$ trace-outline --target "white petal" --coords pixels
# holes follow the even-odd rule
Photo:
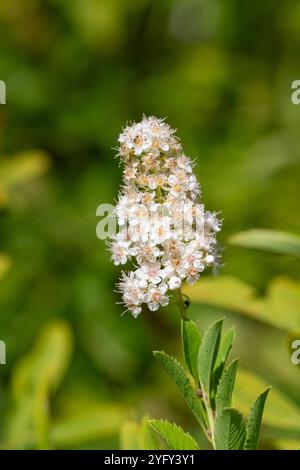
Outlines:
[[[148,305],[149,310],[153,311],[157,311],[159,308],[159,304],[156,302],[150,302]]]
[[[175,290],[179,288],[180,288],[181,284],[181,280],[180,278],[176,276],[172,276],[169,281],[168,284],[168,285],[171,290]]]

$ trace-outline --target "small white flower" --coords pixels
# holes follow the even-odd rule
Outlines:
[[[176,174],[171,174],[168,178],[168,182],[170,186],[174,185],[178,183],[178,179]]]
[[[166,240],[170,238],[171,234],[171,228],[170,230],[171,221],[169,217],[161,217],[160,218],[159,213],[157,217],[153,216],[151,219],[150,237],[152,242],[158,245],[162,243]]]
[[[150,263],[142,264],[140,268],[136,270],[136,277],[140,280],[142,280],[153,284],[157,284],[162,281],[161,280],[161,266],[160,262],[153,262],[155,263]]]
[[[193,285],[199,280],[200,276],[200,273],[194,268],[192,267],[188,269],[186,275],[187,273],[186,281],[189,285]]]
[[[215,261],[215,257],[212,255],[207,255],[205,258],[205,260],[208,265],[212,265]]]
[[[155,311],[159,309],[160,306],[164,306],[168,305],[169,301],[169,297],[166,294],[168,287],[166,284],[163,283],[158,286],[150,286],[147,293],[145,297],[145,299],[148,305],[148,307],[151,311]]]
[[[145,293],[144,289],[139,285],[139,281],[135,277],[134,273],[130,272],[128,275],[124,273],[122,274],[122,278],[118,285],[118,289],[123,295],[123,301],[127,308],[136,317],[141,311],[141,305],[144,301]]]
[[[160,255],[161,254],[161,250],[154,244],[148,243],[146,243],[134,248],[136,249],[135,250],[134,256],[136,257],[137,262],[141,265],[147,263],[147,262],[154,263]]]
[[[169,285],[170,290],[175,290],[180,288],[181,284],[181,280],[180,278],[176,276],[172,276],[168,282],[168,287]]]
[[[193,267],[199,270],[203,270],[203,264],[202,260],[203,252],[198,249],[197,244],[195,244],[193,240],[187,247],[183,256],[182,262],[182,266],[187,269],[190,267]]]
[[[112,243],[111,247],[112,257],[112,261],[113,261],[115,265],[122,265],[126,264],[128,257],[128,247],[129,246],[124,243],[118,242],[117,241]]]
[[[153,190],[157,188],[157,182],[155,177],[154,176],[150,176],[149,179],[149,183],[148,185],[151,190]]]
[[[142,310],[141,306],[132,306],[130,310],[132,314],[135,317],[133,318],[137,318],[139,314],[140,314]]]
[[[192,174],[188,179],[188,187],[190,191],[195,192],[199,192],[199,185],[197,181],[196,176]]]
[[[177,166],[181,169],[185,171],[187,173],[192,173],[193,170],[189,158],[183,155],[177,159]]]
[[[129,224],[128,231],[128,233],[133,243],[147,243],[149,239],[150,226],[148,217],[144,217],[146,218],[141,219],[136,223],[132,224]]]
[[[128,212],[129,225],[134,226],[139,225],[147,222],[148,216],[148,209],[146,205],[144,204],[135,204],[130,207],[130,208]]]
[[[221,222],[218,218],[216,213],[214,213],[207,211],[205,214],[205,222],[208,227],[213,231],[215,232],[219,232],[221,229]]]
[[[117,216],[118,222],[120,226],[124,225],[128,219],[130,215],[132,205],[139,203],[140,197],[140,195],[134,190],[130,189],[126,190],[125,188],[124,194],[123,192],[120,197],[117,206],[116,204],[115,212]]]

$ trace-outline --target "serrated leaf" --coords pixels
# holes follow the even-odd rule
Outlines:
[[[184,432],[180,426],[171,423],[166,420],[149,420],[149,424],[153,429],[159,433],[161,437],[165,440],[170,449],[175,450],[199,450],[199,446],[192,436],[188,433]]]
[[[229,239],[229,243],[235,246],[248,248],[263,251],[279,254],[288,255],[298,258],[300,258],[300,237],[297,235],[285,232],[265,229],[251,229],[251,230],[240,232],[234,235]]]
[[[198,377],[198,355],[199,349],[201,342],[201,335],[199,329],[195,323],[191,320],[182,320],[181,325],[182,343],[183,353],[186,365],[189,371],[197,383]]]
[[[223,320],[222,319],[215,322],[209,327],[204,336],[201,345],[199,349],[198,360],[198,368],[199,380],[203,388],[209,399],[210,397],[210,387],[212,376],[213,370],[218,353],[220,343]]]
[[[215,445],[217,450],[241,450],[243,449],[246,437],[246,428],[243,417],[238,411],[232,408],[225,408],[216,416],[214,436]]]
[[[224,365],[232,348],[233,343],[235,338],[235,327],[230,327],[225,333],[222,338],[218,354],[215,365],[215,369],[217,369],[220,365]]]
[[[217,389],[216,402],[216,413],[218,414],[223,410],[221,409],[227,408],[231,406],[232,395],[235,381],[238,363],[238,359],[231,362],[224,372],[222,376],[219,384]]]
[[[215,364],[213,373],[212,384],[212,398],[214,398],[220,379],[223,373],[224,368],[229,354],[232,348],[232,346],[235,336],[235,328],[233,327],[226,331],[221,341],[218,354]]]
[[[270,386],[258,397],[251,407],[248,419],[246,428],[247,436],[245,444],[245,450],[256,450],[258,445],[259,436],[261,423],[265,404],[266,399],[270,389]]]
[[[163,352],[155,351],[154,355],[170,376],[175,384],[178,388],[182,394],[186,402],[204,430],[206,429],[206,423],[204,415],[203,406],[200,400],[198,399],[189,379],[186,374],[183,368],[176,359]]]

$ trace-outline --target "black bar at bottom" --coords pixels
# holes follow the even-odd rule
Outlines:
[[[214,462],[222,464],[230,463],[240,465],[247,461],[247,464],[256,463],[262,464],[263,463],[270,464],[274,458],[277,464],[282,463],[285,467],[290,464],[300,462],[300,451],[187,451],[132,451],[82,450],[66,451],[62,450],[54,451],[12,451],[2,450],[0,453],[0,458],[2,469],[5,464],[19,463],[23,465],[28,462],[32,465],[36,464],[40,465],[44,462],[48,464],[54,463],[70,465],[73,461],[78,465],[82,464],[85,468],[92,464],[110,467],[111,465],[128,468],[141,468],[142,465],[148,465],[150,469],[152,465],[171,466],[194,466],[199,468],[207,463]]]

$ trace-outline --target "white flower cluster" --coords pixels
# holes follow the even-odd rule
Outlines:
[[[152,117],[144,117],[141,122],[126,127],[119,138],[119,155],[124,164],[124,186],[119,197],[115,212],[120,230],[112,239],[110,246],[113,262],[117,265],[124,265],[130,260],[135,262],[135,269],[123,274],[118,286],[123,298],[123,302],[128,310],[136,317],[140,314],[143,304],[147,304],[149,309],[154,311],[168,304],[170,291],[179,289],[183,281],[192,284],[199,279],[201,273],[209,266],[214,268],[218,265],[219,255],[216,237],[222,226],[215,213],[204,211],[200,201],[200,188],[193,171],[193,166],[189,158],[183,154],[181,145],[173,130],[162,120]]]

